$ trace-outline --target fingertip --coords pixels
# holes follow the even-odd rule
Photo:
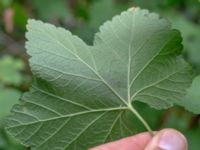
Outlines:
[[[184,135],[178,131],[173,129],[166,129],[162,130],[156,134],[146,147],[145,150],[164,150],[186,150],[189,148],[187,148],[188,146],[187,141]]]

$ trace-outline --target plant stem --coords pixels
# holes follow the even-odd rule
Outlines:
[[[151,135],[152,136],[154,136],[154,133],[150,126],[148,124],[143,118],[131,104],[130,103],[129,108],[133,113],[135,116],[136,114],[136,116],[142,123]]]

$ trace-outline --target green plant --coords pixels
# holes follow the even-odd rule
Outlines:
[[[180,56],[182,49],[182,39],[180,34],[177,30],[171,29],[170,23],[156,14],[137,8],[133,8],[115,17],[110,21],[106,22],[95,36],[94,45],[92,46],[87,45],[80,39],[62,28],[57,28],[52,25],[33,20],[29,20],[28,27],[26,47],[30,56],[30,65],[35,79],[30,91],[23,96],[20,104],[14,106],[12,110],[12,114],[8,119],[8,123],[7,128],[8,132],[22,143],[35,149],[64,149],[68,150],[75,149],[84,150],[97,145],[131,135],[135,131],[133,119],[134,115],[139,119],[150,133],[153,134],[151,129],[147,123],[136,110],[134,106],[134,102],[139,101],[157,109],[165,109],[170,107],[174,104],[179,104],[192,80],[191,67]],[[181,105],[186,106],[182,100]]]
[[[0,121],[8,115],[10,110],[11,109],[13,105],[17,103],[19,98],[20,98],[21,92],[18,90],[11,87],[13,86],[18,86],[22,84],[23,78],[24,76],[21,75],[20,70],[22,70],[24,68],[24,64],[21,60],[12,58],[13,57],[7,56],[5,56],[1,58],[0,63],[0,102],[0,106],[4,106],[0,109]]]
[[[22,75],[20,71],[24,69],[25,66],[23,61],[19,59],[16,59],[10,56],[4,55],[6,56],[1,57],[0,60],[0,107],[1,105],[0,112],[0,150],[17,150],[17,149],[21,150],[26,149],[21,146],[20,146],[11,138],[7,135],[4,129],[5,121],[6,117],[9,115],[10,111],[10,110],[14,104],[17,104],[21,94],[21,91],[15,87],[21,86],[25,77],[26,76]]]

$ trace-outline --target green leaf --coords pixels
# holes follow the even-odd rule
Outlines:
[[[14,3],[13,5],[13,9],[15,13],[14,17],[14,21],[15,29],[17,26],[17,28],[22,30],[20,31],[25,31],[25,27],[28,19],[28,17],[27,13],[23,7],[24,6],[22,6],[18,3]]]
[[[178,104],[185,107],[188,110],[196,114],[200,114],[200,91],[199,93],[200,89],[200,75],[198,76],[194,79],[191,87],[187,90],[187,94],[186,95],[183,99],[184,100],[179,101]]]
[[[2,106],[0,110],[0,120],[8,115],[9,115],[10,109],[11,109],[13,105],[18,103],[18,99],[20,98],[21,93],[18,91],[14,89],[11,89],[7,88],[7,89],[0,87],[0,106]]]
[[[21,60],[12,58],[13,57],[7,56],[5,56],[1,58],[0,63],[0,82],[7,84],[20,85],[22,83],[23,79],[23,77],[20,73],[20,71],[24,68],[24,64]]]
[[[26,150],[26,148],[21,145],[18,144],[18,143],[8,136],[5,130],[3,125],[1,124],[2,122],[1,120],[0,125],[0,150]]]
[[[10,6],[13,0],[2,0],[0,3],[2,3],[3,7],[7,7]]]
[[[98,31],[99,26],[101,25],[107,20],[111,19],[114,15],[119,14],[123,9],[124,11],[123,7],[124,8],[127,8],[124,3],[123,5],[120,3],[116,3],[116,1],[112,0],[103,0],[99,1],[94,1],[91,5],[88,11],[89,19],[89,21],[85,24],[81,25],[80,27],[75,30],[75,34],[76,34],[85,41],[90,44],[93,42],[93,38],[94,34]],[[102,12],[102,7],[105,10],[103,11]]]
[[[199,125],[195,128],[192,129],[194,130],[190,130],[185,133],[186,136],[188,140],[189,149],[191,150],[195,150],[199,147],[200,147],[199,139],[200,131],[200,125]]]
[[[38,13],[39,14],[38,16],[43,19],[46,20],[54,19],[56,18],[60,19],[64,19],[70,16],[70,12],[68,10],[70,9],[67,9],[67,2],[64,0],[38,0],[40,1],[36,0],[34,0],[30,2],[32,3],[32,4],[35,9]],[[45,5],[49,4],[48,5],[48,6]],[[44,7],[45,6],[47,7]]]
[[[40,21],[30,20],[28,24],[28,32],[26,36],[28,40],[26,47],[30,56],[30,63],[35,80],[31,90],[22,97],[22,102],[12,109],[13,115],[8,119],[9,123],[7,127],[8,132],[26,146],[30,146],[37,150],[52,149],[63,149],[68,150],[75,149],[84,150],[97,145],[131,135],[135,131],[133,122],[127,117],[130,112],[134,113],[150,132],[151,131],[146,122],[134,108],[131,104],[135,101],[145,102],[152,107],[159,109],[171,107],[175,102],[183,96],[184,92],[191,82],[190,68],[184,60],[178,57],[182,49],[180,33],[176,30],[171,29],[170,23],[163,19],[160,19],[158,15],[150,12],[136,8],[124,12],[106,23],[100,28],[100,32],[96,34],[93,46],[86,45],[81,39],[62,28],[57,28],[52,25],[43,23]]]
[[[180,30],[182,34],[183,38],[183,43],[185,47],[184,49],[187,55],[187,60],[191,63],[192,63],[195,69],[196,69],[198,73],[200,69],[200,58],[199,60],[200,53],[199,48],[200,44],[200,29],[199,25],[197,25],[192,22],[191,22],[182,16],[178,15],[172,14],[171,19],[173,22],[173,27],[174,27]]]
[[[90,17],[89,24],[92,28],[96,30],[101,24],[107,20],[112,18],[112,17],[118,13],[120,13],[122,9],[119,8],[117,4],[114,0],[102,0],[100,1],[94,1],[91,6],[89,10],[89,15]],[[102,7],[105,10],[103,11],[102,12]],[[122,4],[119,6],[123,6]]]

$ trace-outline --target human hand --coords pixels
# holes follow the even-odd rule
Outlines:
[[[149,133],[142,133],[131,137],[125,138],[121,140],[103,145],[90,149],[91,150],[187,150],[187,141],[185,137],[179,132],[173,129],[165,129],[155,133],[155,136],[152,137]]]

